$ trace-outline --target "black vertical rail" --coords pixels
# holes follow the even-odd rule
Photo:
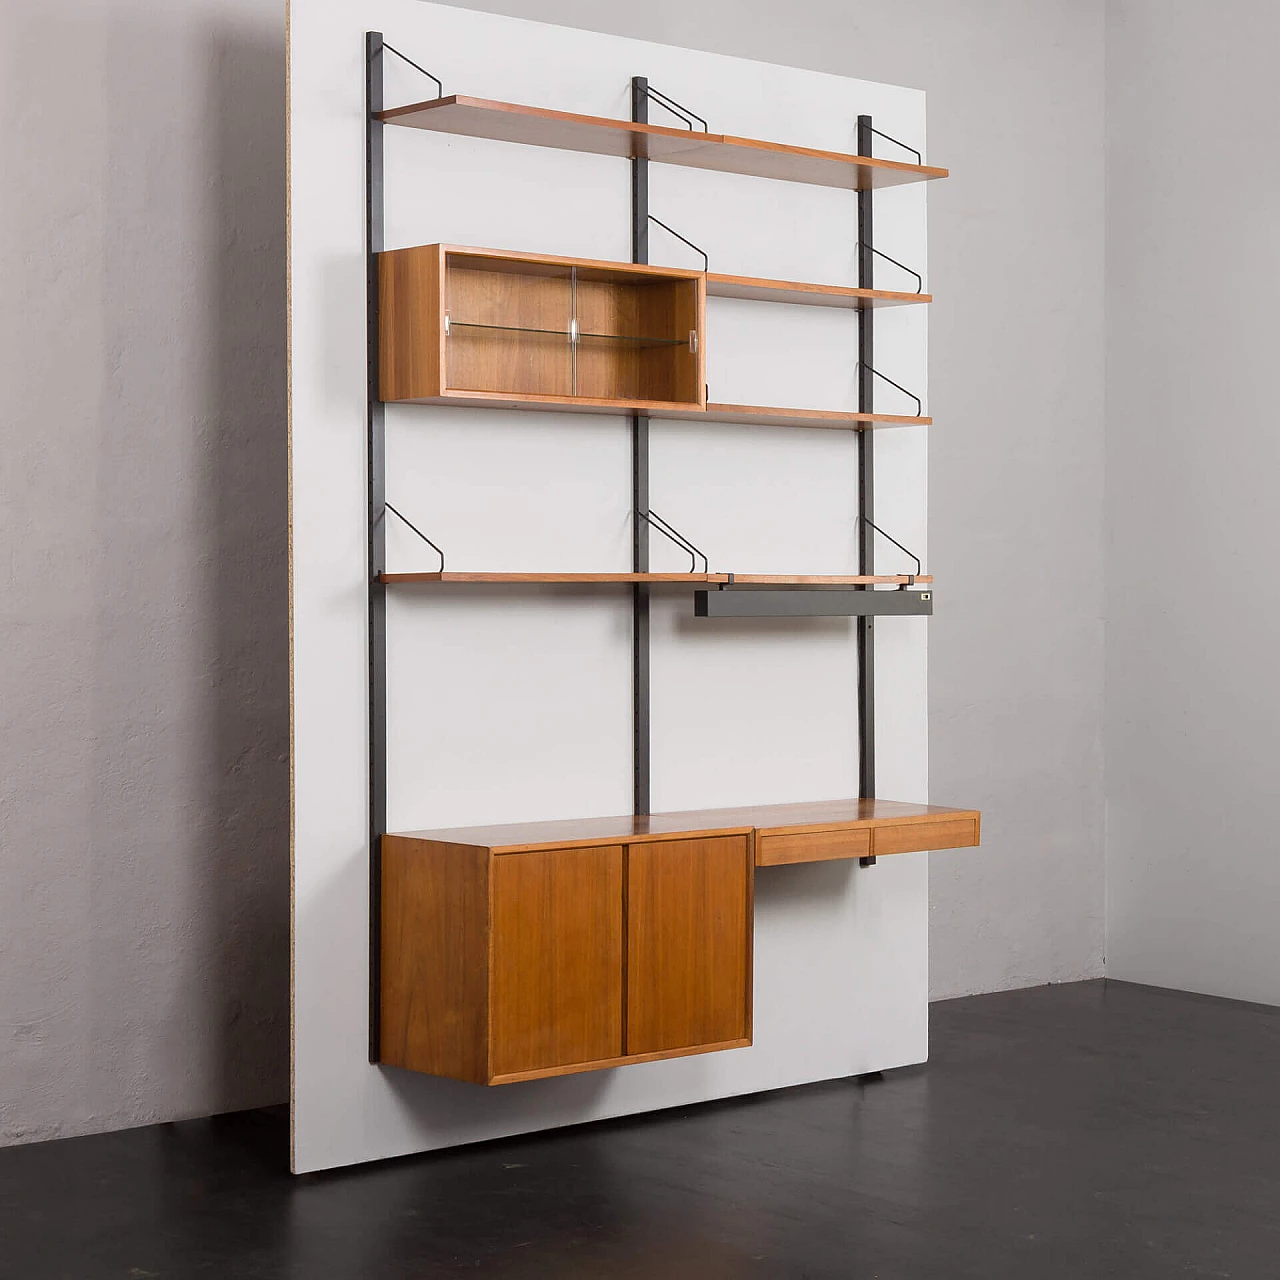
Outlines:
[[[875,646],[874,617],[868,616],[857,619],[859,743],[859,795],[864,798],[875,797]],[[874,572],[873,521],[874,517],[874,431],[865,424],[858,434],[859,535],[858,540],[859,574],[869,575]],[[873,219],[872,190],[859,188],[857,195],[858,251],[858,287],[868,289],[873,288]],[[858,409],[865,414],[873,411],[873,308],[864,305],[859,311],[859,354]],[[872,118],[861,114],[857,122],[857,154],[871,157],[873,144]]]
[[[369,1062],[380,1060],[380,978],[381,840],[386,823],[386,587],[378,578],[385,568],[385,422],[379,387],[378,255],[383,243],[383,123],[375,117],[383,108],[383,34],[369,31],[366,35],[366,231],[368,536],[369,598],[369,817],[370,845]]]
[[[650,587],[638,582],[633,585],[633,812],[641,816],[651,811],[650,778]],[[632,468],[632,571],[649,571],[648,526],[638,514],[649,510],[649,417],[634,413],[631,418]],[[643,156],[631,158],[632,262],[648,263],[648,161]],[[646,77],[632,77],[632,120],[638,123],[648,122],[648,83]]]

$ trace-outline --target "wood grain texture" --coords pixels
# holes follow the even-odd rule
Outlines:
[[[654,415],[669,419],[697,420],[758,425],[836,429],[861,429],[865,427],[928,425],[933,421],[931,417],[898,415],[838,410],[827,410],[718,403],[708,403],[704,412],[682,411],[663,411]]]
[[[794,833],[759,836],[756,841],[755,865],[768,866],[845,859],[871,855],[872,829],[867,826],[856,828],[835,828],[827,831]]]
[[[981,836],[978,812],[882,800],[855,799],[398,834],[383,839],[382,958],[382,1062],[479,1083],[515,1082],[751,1042],[754,867],[977,845]]]
[[[385,123],[588,153],[624,157],[640,156],[658,162],[848,189],[866,189],[945,177],[948,170],[759,140],[630,122],[455,95],[398,107],[379,113]]]
[[[756,831],[752,830],[747,836],[745,841],[746,877],[746,956],[744,1002],[744,1035],[748,1041],[753,1040],[754,1000],[754,932]]]
[[[706,296],[791,304],[808,305],[855,310],[932,302],[932,296],[927,294],[900,292],[712,273],[706,275]]]
[[[669,378],[644,389],[643,351],[638,345],[610,342],[598,337],[580,340],[577,351],[578,393],[591,399],[628,400],[640,398],[669,400]],[[642,316],[641,297],[648,289],[584,280],[577,288],[578,323],[582,334],[674,337],[669,324],[656,323],[652,329],[646,327],[647,316]],[[660,282],[654,287],[664,297],[667,291]]]
[[[593,402],[654,401],[699,406],[703,401],[698,351],[704,346],[700,330],[691,350],[688,334],[699,325],[698,299],[704,286],[701,276],[655,270],[639,272],[627,265],[588,260],[486,256],[476,249],[462,253],[445,250],[449,320],[447,390],[580,398]],[[579,338],[571,343],[569,334],[575,320]]]
[[[379,254],[380,396],[386,401],[417,403],[467,403],[473,396],[492,407],[527,405],[570,407],[573,411],[616,410],[650,404],[697,410],[705,404],[703,273],[594,260],[428,245]],[[574,321],[581,337],[570,340]]]
[[[446,254],[445,263],[446,308],[451,324],[445,341],[447,389],[570,396],[573,391],[573,358],[569,335],[572,312],[572,286],[566,271],[554,275],[521,271],[516,264],[509,270],[479,270],[462,267]]]
[[[402,838],[488,847],[497,857],[542,848],[615,844],[634,845],[675,835],[694,837],[748,834],[754,830],[761,836],[828,830],[839,826],[925,823],[964,819],[978,821],[977,811],[880,799],[843,799],[662,813],[491,825],[400,833]]]
[[[979,820],[977,814],[961,818],[924,823],[886,825],[873,830],[873,852],[876,857],[902,853],[977,846],[979,842]]]
[[[596,280],[580,278],[577,289],[577,315],[581,336],[577,354],[577,394],[590,399],[670,402],[695,406],[703,404],[702,384],[698,377],[704,339],[698,327],[701,279],[666,280],[653,275],[638,281],[618,272],[614,278]],[[698,330],[694,351],[689,344],[690,330]],[[633,342],[613,341],[609,335],[637,340]]]
[[[628,851],[627,886],[627,1014],[625,1052],[646,1054],[747,1038],[751,948],[751,868],[745,836],[687,840],[671,840],[631,846]]]
[[[527,272],[543,269],[549,274],[560,276],[565,268],[577,268],[580,279],[589,280],[599,279],[626,280],[639,284],[656,278],[664,281],[680,279],[692,281],[704,278],[703,271],[650,264],[637,264],[620,261],[534,253],[514,250],[450,244],[440,246],[450,263],[465,269],[503,271],[514,265]]]
[[[443,395],[403,398],[410,403],[470,407],[557,411],[592,414],[643,411],[652,417],[669,420],[705,421],[753,425],[852,430],[932,424],[933,418],[896,415],[718,403],[709,403],[702,409],[671,401],[612,399],[455,390]]]
[[[387,836],[382,839],[381,970],[380,1060],[385,1064],[480,1083],[488,1080],[488,850]]]
[[[544,851],[495,860],[493,870],[491,1076],[536,1072],[617,1057],[623,1053],[623,849],[619,846]]]
[[[591,415],[617,415],[635,411],[642,411],[652,416],[677,418],[692,414],[697,417],[706,417],[701,411],[679,402],[622,398],[612,399],[585,396],[569,397],[529,393],[503,393],[454,389],[439,396],[408,397],[404,403],[447,406],[461,408],[495,408],[541,412],[548,410]]]
[[[443,253],[440,245],[426,245],[378,254],[379,300],[379,395],[384,402],[442,395],[444,350],[442,322]]]

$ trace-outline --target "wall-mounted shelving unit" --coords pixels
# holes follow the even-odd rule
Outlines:
[[[451,391],[437,396],[406,398],[405,402],[428,405],[551,412],[596,413],[643,412],[648,418],[750,425],[858,430],[865,426],[878,427],[931,425],[930,417],[872,413],[861,411],[825,410],[709,402],[703,410],[622,397],[612,398],[524,393],[519,395],[466,391]]]
[[[765,279],[707,272],[706,296],[797,305],[806,305],[855,310],[870,308],[926,304],[932,301],[931,295],[822,284]]]
[[[858,155],[712,133],[697,117],[634,77],[630,122],[458,96],[383,108],[381,35],[367,37],[371,895],[370,1057],[373,1061],[484,1084],[502,1084],[751,1044],[755,868],[852,858],[866,867],[883,855],[978,844],[978,813],[876,798],[874,618],[932,611],[929,575],[875,573],[873,427],[927,425],[930,417],[876,412],[873,319],[881,307],[925,304],[930,295],[874,288],[873,189],[945,177],[947,170],[874,157],[871,118],[858,117]],[[404,833],[386,832],[386,594],[389,587],[451,585],[520,587],[569,586],[630,590],[632,600],[634,813],[625,817]],[[848,615],[857,619],[859,799],[658,815],[650,814],[650,603],[652,590],[691,587],[696,618]],[[630,418],[633,528],[631,571],[507,573],[445,570],[445,555],[413,524],[440,559],[434,570],[388,573],[384,548],[387,512],[410,522],[386,501],[385,403],[624,414]],[[855,575],[713,573],[705,556],[649,506],[649,422],[653,419],[858,431],[859,567]],[[630,160],[633,260],[630,264],[437,244],[382,252],[382,130],[395,125]],[[648,262],[650,161],[856,191],[858,286],[796,282],[652,266]],[[851,310],[858,316],[858,406],[847,411],[730,404],[708,400],[705,370],[707,296]],[[690,573],[651,572],[648,540],[654,527],[691,555]],[[649,100],[677,109],[688,129],[649,124]]]

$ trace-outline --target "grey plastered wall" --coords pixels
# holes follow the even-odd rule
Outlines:
[[[281,1100],[288,1092],[288,659],[286,537],[283,19],[277,3],[95,3],[88,0],[11,0],[0,8],[0,86],[4,121],[0,157],[0,405],[0,654],[0,1143],[57,1136]]]
[[[1108,9],[1108,645],[1107,649],[1108,973],[1117,977],[1280,1005],[1280,838],[1275,817],[1278,773],[1280,590],[1271,564],[1280,541],[1280,434],[1276,431],[1275,381],[1280,325],[1272,296],[1280,262],[1276,225],[1280,172],[1275,138],[1280,99],[1273,58],[1280,41],[1280,8],[1260,0],[1213,5],[1159,0],[1119,0]]]
[[[1,171],[4,425],[0,533],[6,551],[0,677],[6,729],[0,753],[0,1143],[69,1134],[281,1100],[287,1095],[287,626],[285,597],[283,12],[279,0],[9,0],[0,15],[5,122]],[[927,89],[930,157],[956,172],[931,198],[931,558],[940,596],[931,639],[931,786],[934,799],[984,808],[984,848],[932,859],[933,993],[938,996],[1098,975],[1102,956],[1101,750],[1103,17],[1101,0],[917,0],[659,3],[640,8],[580,0],[529,0],[476,7]]]

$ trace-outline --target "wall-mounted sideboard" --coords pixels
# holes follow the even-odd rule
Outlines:
[[[876,800],[854,800],[403,833],[385,836],[382,847],[381,1062],[481,1084],[500,1084],[751,1045],[754,878],[759,867],[978,845],[981,821],[978,812]]]

